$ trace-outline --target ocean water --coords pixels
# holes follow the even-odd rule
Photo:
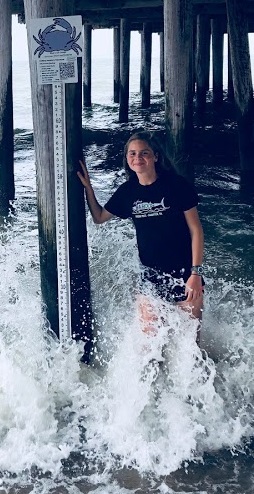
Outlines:
[[[8,218],[1,218],[0,238],[0,493],[26,493],[165,494],[183,493],[216,494],[252,494],[254,487],[253,435],[254,290],[254,225],[253,202],[241,193],[237,167],[217,158],[216,164],[203,157],[196,169],[196,182],[200,198],[199,210],[205,233],[206,284],[201,343],[201,350],[195,343],[196,323],[179,310],[153,298],[154,309],[158,316],[158,334],[153,337],[145,336],[140,330],[134,293],[139,271],[134,231],[130,221],[114,220],[105,225],[94,226],[88,213],[87,220],[92,296],[97,344],[92,368],[80,367],[79,360],[82,348],[75,343],[63,354],[55,337],[46,330],[41,308],[36,201],[36,187],[28,64],[16,63],[14,69],[15,168],[16,190],[15,212]],[[161,129],[163,125],[163,98],[159,91],[158,61],[153,64],[153,87],[151,110],[140,110],[138,63],[132,65],[130,123],[119,126],[117,122],[117,105],[112,103],[112,70],[107,60],[94,63],[93,110],[84,110],[83,119],[84,129],[89,129],[95,138],[84,144],[84,152],[98,198],[103,204],[124,177],[121,168],[121,149],[126,136],[137,127]]]

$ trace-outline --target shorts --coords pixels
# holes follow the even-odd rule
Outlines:
[[[145,287],[150,286],[146,284],[151,283],[150,287],[155,296],[159,296],[163,300],[170,302],[175,302],[175,303],[184,301],[188,298],[185,294],[185,284],[188,279],[190,275],[190,269],[186,270],[183,269],[179,272],[170,274],[151,268],[146,267],[143,271],[141,277],[142,283],[141,290],[144,294]],[[204,281],[202,277],[202,285],[204,286]]]

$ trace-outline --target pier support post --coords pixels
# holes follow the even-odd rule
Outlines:
[[[152,40],[152,35],[150,23],[143,23],[143,29],[141,33],[142,50],[141,51],[142,56],[141,57],[141,108],[148,108],[150,105],[151,81],[151,62]]]
[[[205,111],[206,101],[206,94],[209,87],[209,79],[210,57],[210,18],[207,16],[199,14],[197,17],[197,26],[196,49],[196,85],[197,107],[197,111],[199,116],[203,115]]]
[[[89,24],[84,24],[83,28],[84,32],[84,47],[83,70],[83,106],[89,109],[92,105],[91,96],[91,81],[92,73],[91,75],[92,69],[92,26]]]
[[[190,163],[193,123],[193,22],[192,3],[187,0],[164,0],[164,28],[165,78],[165,112],[166,134],[166,154],[179,173],[187,177],[188,179],[193,180],[193,170]]]
[[[120,94],[119,117],[119,122],[121,123],[128,122],[129,91],[129,81],[130,59],[130,23],[125,19],[121,19],[120,24]]]
[[[227,93],[228,101],[233,101],[234,99],[234,93],[233,82],[232,69],[231,58],[230,47],[229,38],[228,40],[228,89]]]
[[[113,33],[113,37],[114,59],[114,82],[113,95],[113,99],[115,103],[119,103],[120,81],[120,29],[119,27],[115,27]]]
[[[238,134],[239,142],[240,160],[242,184],[243,187],[253,187],[254,177],[254,112],[253,89],[251,71],[251,66],[248,35],[248,21],[245,8],[247,2],[244,0],[226,0],[228,23],[228,28],[232,68],[234,95],[237,112]]]
[[[223,35],[222,24],[220,18],[215,18],[211,20],[212,32],[212,39],[213,61],[213,103],[215,107],[220,107],[223,101]]]
[[[164,80],[165,77],[164,72],[164,32],[160,32],[159,34],[160,38],[160,91],[163,92],[165,91],[165,87]]]
[[[0,102],[0,215],[7,215],[9,210],[9,200],[14,200],[14,169],[13,165],[14,159],[13,119],[12,77],[12,54],[11,31],[12,27],[11,0],[0,0],[0,10],[1,14],[0,19]]]
[[[142,71],[143,55],[143,48],[144,46],[142,36],[142,31],[139,31],[140,35],[140,89],[140,93],[142,93],[142,88],[143,80],[142,82],[143,75]]]
[[[31,48],[29,40],[33,119],[37,185],[39,244],[42,298],[45,306],[45,314],[52,328],[57,335],[59,334],[58,313],[57,275],[55,198],[54,185],[54,152],[52,102],[53,98],[51,85],[38,85],[36,69],[36,65],[31,59]],[[78,66],[79,80],[78,84],[66,84],[66,130],[67,152],[67,179],[69,223],[70,265],[72,315],[72,330],[73,338],[88,341],[87,351],[91,342],[91,325],[90,292],[87,240],[85,217],[84,190],[77,176],[78,160],[82,158],[82,90],[81,77],[82,71],[81,60]],[[25,11],[27,26],[32,18],[55,17],[74,14],[74,2],[69,0],[32,0],[24,0]]]

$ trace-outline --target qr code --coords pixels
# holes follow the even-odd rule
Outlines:
[[[63,80],[70,78],[74,78],[75,76],[75,67],[74,62],[65,62],[67,63],[62,62],[59,64],[60,74],[60,79]]]

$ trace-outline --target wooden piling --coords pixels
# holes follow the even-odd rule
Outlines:
[[[160,32],[159,34],[160,38],[160,91],[163,92],[164,92],[165,88],[164,79],[165,75],[164,74],[164,32]]]
[[[151,62],[152,40],[152,36],[151,27],[150,23],[143,23],[143,29],[141,33],[142,50],[141,51],[142,55],[141,60],[141,108],[149,108],[150,104],[151,82]]]
[[[223,101],[223,51],[224,37],[221,20],[218,16],[217,18],[212,19],[211,23],[212,31],[212,41],[213,63],[213,103],[215,107],[220,107]]]
[[[121,19],[120,24],[120,94],[119,117],[119,122],[121,123],[128,122],[129,93],[129,81],[130,59],[130,25],[129,21],[125,19]]]
[[[239,143],[242,187],[253,187],[254,175],[254,142],[253,138],[254,126],[254,112],[253,91],[248,34],[248,20],[246,10],[247,1],[231,0],[226,0],[230,48],[232,68],[234,95],[237,112],[238,133]]]
[[[193,180],[193,171],[190,161],[193,121],[193,26],[192,3],[187,0],[164,0],[164,40],[165,62],[165,112],[166,134],[166,152],[168,157],[179,173],[187,177],[188,179]]]
[[[33,118],[36,165],[38,210],[39,243],[41,274],[41,283],[42,297],[45,308],[45,313],[51,327],[57,335],[59,334],[57,292],[56,228],[54,180],[54,155],[52,101],[52,85],[38,85],[36,69],[36,65],[31,59],[31,45],[29,40]],[[69,224],[70,264],[72,314],[72,331],[74,339],[91,340],[91,320],[90,291],[85,213],[84,194],[83,188],[77,177],[78,160],[82,158],[82,124],[81,120],[82,108],[82,89],[81,78],[82,68],[80,62],[78,67],[79,73],[79,82],[75,84],[66,84],[66,124],[68,199]],[[44,0],[24,0],[26,20],[28,24],[31,18],[58,17],[65,15],[71,15],[75,12],[73,2],[68,0],[56,0],[52,1]]]
[[[208,16],[199,14],[197,17],[197,25],[196,48],[196,87],[197,107],[197,111],[200,117],[204,114],[206,105],[206,95],[208,87],[207,86],[209,78],[210,58],[210,19]]]
[[[92,26],[89,24],[84,24],[83,28],[84,32],[84,47],[83,70],[83,106],[89,109],[92,105],[91,94],[91,89],[92,67]]]
[[[115,27],[113,33],[113,37],[114,59],[114,69],[113,67],[114,75],[114,76],[113,99],[115,103],[119,103],[120,99],[119,93],[120,91],[120,29],[119,27]]]
[[[0,0],[0,10],[1,14],[0,19],[0,66],[1,64],[0,73],[0,215],[7,215],[9,210],[9,201],[14,199],[14,166],[13,168],[14,156],[13,129],[13,109],[12,86],[12,54],[11,31],[12,27],[11,4],[11,0]]]
[[[228,39],[228,84],[227,95],[228,101],[233,101],[234,99],[234,92],[233,83],[232,68],[231,59],[230,48],[230,44]]]
[[[195,22],[195,17],[194,15],[193,22],[193,31],[192,36],[193,34],[192,46],[193,52],[192,59],[193,65],[192,74],[193,78],[192,82],[193,92],[193,96],[195,95],[196,85],[196,60],[197,42],[197,22]]]
[[[144,56],[143,53],[144,45],[143,41],[142,30],[140,32],[140,93],[142,93],[143,79],[143,60]]]

